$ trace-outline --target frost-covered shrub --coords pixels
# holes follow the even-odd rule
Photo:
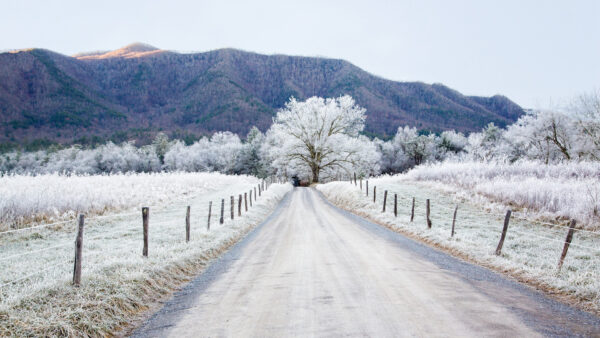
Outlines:
[[[546,165],[538,161],[525,161],[511,162],[449,161],[419,166],[398,177],[405,180],[428,181],[450,185],[471,193],[476,193],[495,201],[531,210],[549,218],[573,218],[583,225],[590,227],[600,227],[600,162],[569,162]]]
[[[144,147],[138,148],[129,142],[118,145],[109,142],[95,149],[83,149],[77,145],[61,150],[49,150],[26,153],[14,152],[0,155],[0,172],[6,173],[25,174],[63,173],[86,174],[129,172],[145,172],[160,171],[161,167],[153,147]]]

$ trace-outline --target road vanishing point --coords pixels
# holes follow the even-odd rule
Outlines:
[[[492,271],[463,261],[417,242],[331,205],[319,192],[311,188],[294,188],[265,221],[174,296],[163,307],[133,333],[133,337],[335,337],[480,337],[600,336],[600,318],[546,297],[541,293]]]

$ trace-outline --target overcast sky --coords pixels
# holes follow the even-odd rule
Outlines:
[[[371,73],[391,80],[442,83],[469,95],[506,95],[524,107],[540,108],[558,104],[577,94],[600,88],[600,1],[593,0],[585,1],[475,1],[307,1],[196,1],[108,0],[90,1],[80,0],[58,1],[0,0],[0,50],[40,47],[71,55],[78,52],[115,49],[134,42],[144,42],[160,48],[181,51],[202,51],[230,47],[262,53],[319,56],[345,59]]]

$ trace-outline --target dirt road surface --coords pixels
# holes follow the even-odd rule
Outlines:
[[[471,336],[518,337],[553,336],[600,336],[600,319],[545,297],[540,293],[483,268],[469,264],[406,238],[396,233],[332,206],[313,188],[295,188],[267,220],[183,290],[179,292],[157,313],[132,335],[140,337],[222,337],[347,336],[394,337]]]

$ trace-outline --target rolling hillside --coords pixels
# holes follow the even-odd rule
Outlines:
[[[115,51],[80,54],[72,57],[40,49],[24,50],[0,54],[0,142],[24,143],[42,140],[83,143],[110,138],[116,141],[131,139],[146,140],[159,130],[182,136],[192,137],[220,130],[228,130],[244,135],[253,124],[264,130],[268,128],[275,113],[292,95],[301,100],[314,95],[329,97],[350,93],[367,111],[366,133],[383,137],[393,134],[398,126],[406,124],[433,131],[455,129],[467,132],[478,130],[490,121],[502,126],[517,119],[524,110],[504,96],[482,97],[465,96],[441,84],[430,85],[418,82],[394,82],[374,76],[343,60],[279,55],[263,55],[231,49],[224,49],[201,53],[184,54],[161,50],[142,44],[134,44]]]

